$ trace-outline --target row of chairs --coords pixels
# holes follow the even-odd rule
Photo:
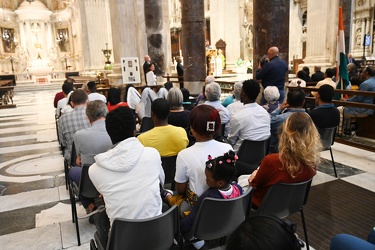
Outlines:
[[[311,181],[305,183],[291,184],[277,184],[271,187],[260,207],[257,211],[252,211],[252,213],[260,215],[269,214],[273,214],[278,217],[282,218],[297,211],[301,212],[302,219],[305,235],[306,243],[308,243],[305,223],[303,215],[303,205],[306,204],[308,192],[311,184]],[[76,227],[78,245],[81,245],[79,229],[76,202],[79,200],[80,194],[88,198],[97,198],[100,193],[96,190],[91,181],[88,174],[89,165],[83,165],[82,170],[81,179],[79,185],[68,180],[72,214],[72,220]],[[166,179],[166,183],[173,183],[173,179],[176,167],[176,156],[162,158],[163,167],[165,172]],[[201,220],[205,221],[203,218],[211,219],[215,221],[221,221],[217,218],[224,218],[228,217],[220,213],[216,213],[212,214],[212,211],[220,211],[220,207],[226,207],[220,202],[228,201],[234,201],[238,199],[228,200],[224,200],[209,198],[212,200],[218,202],[218,208],[210,208],[207,210],[209,215],[204,215]],[[211,240],[198,233],[195,235],[197,239]],[[71,164],[74,164],[76,156],[72,152]],[[251,202],[251,198],[250,201],[243,201],[249,209]],[[217,236],[222,234],[215,232],[212,234],[217,238]],[[267,142],[264,142],[264,146],[259,148],[266,148]],[[246,216],[250,215],[250,211],[246,211]],[[222,220],[219,225],[226,225]],[[303,197],[302,202],[297,197]],[[251,197],[251,190],[247,194]],[[281,209],[275,212],[274,208]],[[73,152],[75,152],[74,145],[73,143]],[[211,222],[206,225],[213,225]],[[227,206],[232,206],[229,202]],[[161,226],[165,227],[162,222]],[[171,189],[175,189],[173,185]],[[284,211],[282,207],[286,208]],[[221,212],[224,213],[227,210]]]
[[[252,187],[241,196],[233,199],[224,199],[208,198],[204,199],[199,209],[192,226],[191,230],[182,238],[180,234],[179,227],[178,208],[174,206],[161,215],[148,219],[135,220],[119,219],[114,220],[109,237],[108,243],[106,247],[102,245],[96,232],[90,243],[90,249],[108,250],[117,249],[170,249],[178,244],[181,248],[198,240],[206,240],[222,239],[221,243],[225,243],[225,237],[230,235],[245,219],[251,216],[270,215],[282,219],[299,211],[301,215],[307,249],[309,249],[307,230],[302,207],[306,204],[312,179],[301,183],[283,184],[281,183],[273,185],[268,192],[260,206],[256,211],[251,209]],[[196,239],[194,240],[185,240],[187,239]]]
[[[76,203],[80,201],[80,196],[85,196],[83,197],[94,199],[98,198],[100,194],[99,193],[96,189],[91,180],[89,177],[88,170],[90,166],[91,165],[83,165],[79,184],[69,180],[69,194],[71,206],[72,218],[72,222],[75,223],[76,233],[78,246],[82,245],[81,244],[80,234],[79,227],[79,218],[77,214],[77,208]]]
[[[112,225],[108,242],[106,248],[102,245],[97,232],[94,236],[95,241],[91,240],[90,245],[90,249],[108,250],[123,249],[147,249],[164,250],[169,249],[176,244],[182,247],[191,244],[197,240],[183,240],[180,231],[178,207],[175,205],[161,215],[148,219],[129,220],[125,219],[115,219]],[[191,229],[184,237],[186,239],[213,240],[230,235],[250,214],[249,208],[251,203],[252,189],[251,189],[243,195],[233,199],[225,199],[205,198],[198,211]]]
[[[82,245],[81,244],[79,228],[77,211],[76,202],[78,202],[80,194],[88,198],[97,198],[99,195],[98,191],[96,190],[88,176],[88,169],[90,165],[86,165],[82,166],[82,172],[80,181],[79,185],[75,184],[74,182],[70,181],[68,174],[71,167],[76,165],[76,158],[77,158],[74,141],[72,144],[71,158],[68,160],[64,158],[64,171],[66,188],[69,193],[69,197],[71,205],[72,222],[75,223],[77,239],[78,246]],[[59,144],[60,142],[58,127],[58,116],[55,115],[55,121],[57,137]],[[68,150],[60,144],[60,147],[64,157],[64,150]]]
[[[72,153],[71,162],[65,161],[65,167],[66,179],[68,187],[71,204],[72,216],[72,222],[75,223],[78,245],[81,245],[76,203],[79,200],[80,194],[88,198],[96,198],[100,195],[93,185],[88,175],[88,171],[89,165],[82,166],[82,173],[79,185],[69,180],[68,176],[69,168],[75,164],[75,157],[76,159],[74,144],[73,142],[72,149]],[[249,163],[249,166],[254,166],[259,165],[262,159],[267,153],[269,139],[258,142],[244,141],[238,152],[239,160]],[[162,157],[162,163],[165,174],[165,184],[170,183],[172,184],[171,189],[175,190],[174,176],[176,169],[176,155],[171,157]],[[332,162],[334,164],[331,146],[333,144],[334,136],[334,129],[327,130],[328,129],[319,132],[324,136],[331,139],[332,144],[325,144],[324,147],[331,152]],[[276,195],[276,197],[270,199],[266,198],[264,199],[273,201],[278,197],[283,197],[282,200],[285,201],[292,202],[290,196],[287,200],[284,196]],[[302,209],[301,211],[302,220],[305,234],[306,244],[307,242],[307,237]],[[277,184],[270,188],[273,189],[280,189],[286,184]],[[259,211],[263,211],[263,207],[274,207],[265,205],[261,206]],[[272,195],[273,191],[265,196]],[[240,171],[248,171],[247,169],[243,169]],[[245,152],[253,152],[250,154]],[[279,204],[278,200],[275,204]],[[336,170],[334,166],[335,173],[336,175]],[[276,186],[281,185],[280,188]],[[306,200],[304,202],[305,205]]]
[[[94,186],[91,181],[88,175],[88,169],[91,165],[83,165],[79,184],[75,183],[69,179],[69,176],[68,176],[70,168],[76,165],[76,158],[77,158],[74,141],[72,144],[72,149],[70,161],[64,159],[64,168],[66,187],[69,193],[69,197],[71,205],[72,222],[75,223],[77,239],[78,246],[82,245],[81,244],[79,227],[76,203],[81,200],[79,198],[81,194],[85,197],[94,199],[99,197],[99,193]]]
[[[305,222],[303,214],[303,205],[306,204],[308,192],[311,184],[311,180],[307,185],[303,182],[304,187],[298,187],[303,184],[277,184],[271,187],[261,206],[254,214],[273,214],[278,217],[282,218],[296,211],[300,211],[307,245],[308,245],[308,241]],[[81,180],[79,185],[69,181],[68,174],[70,166],[74,166],[76,158],[74,144],[73,142],[71,162],[65,161],[65,172],[67,187],[69,191],[72,213],[72,220],[76,225],[76,229],[78,245],[81,245],[80,238],[76,203],[79,199],[80,194],[88,198],[97,198],[99,194],[93,185],[88,175],[88,165],[83,166]],[[269,139],[260,142],[244,141],[238,152],[239,157],[239,161],[247,162],[249,165],[254,166],[259,165],[264,156],[268,154],[268,149]],[[166,178],[166,183],[171,183],[174,191],[174,176],[176,168],[176,156],[170,157],[162,157],[162,163]],[[319,130],[322,138],[323,145],[326,150],[330,150],[336,177],[337,176],[332,153],[331,146],[334,141],[335,129],[327,129],[323,130]],[[282,188],[291,189],[293,187],[297,190],[292,193],[299,191],[305,194],[301,207],[299,204],[302,203],[294,198],[302,196],[299,194],[288,197],[290,196],[284,196],[292,191],[283,191],[279,192]],[[280,207],[280,202],[284,201],[287,207],[289,202],[289,204],[296,206],[295,208],[277,212],[269,209],[271,208]],[[159,217],[169,216],[167,214],[175,214],[172,209]],[[198,239],[205,239],[209,240],[205,235]],[[219,233],[214,232],[215,237],[218,238]],[[224,218],[221,214],[218,218]],[[224,226],[223,222],[219,224]],[[115,230],[113,226],[111,230]],[[266,205],[270,202],[271,205]],[[164,227],[163,222],[161,225]],[[216,211],[216,209],[210,211]],[[276,200],[282,198],[281,200]],[[171,235],[176,235],[175,233]],[[114,248],[106,248],[110,249]]]

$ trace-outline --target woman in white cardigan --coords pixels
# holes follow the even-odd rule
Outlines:
[[[156,85],[156,75],[154,73],[155,67],[155,63],[153,62],[151,62],[149,66],[149,70],[146,75],[147,84],[148,86],[152,86]]]

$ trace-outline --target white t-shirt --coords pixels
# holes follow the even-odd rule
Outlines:
[[[231,118],[237,111],[238,111],[242,109],[244,105],[243,104],[242,102],[238,101],[234,101],[234,103],[229,104],[227,107],[228,112],[229,112]]]
[[[156,76],[153,71],[149,71],[146,75],[147,83],[148,86],[151,86],[156,85]]]
[[[58,102],[56,110],[56,115],[59,117],[61,113],[61,109],[67,104],[68,100],[68,98],[66,97],[63,98],[58,101]]]
[[[90,93],[88,96],[88,100],[90,101],[99,100],[103,101],[105,103],[107,102],[106,97],[104,95],[97,93]]]
[[[208,155],[210,155],[214,158],[223,155],[230,150],[233,150],[231,145],[224,143],[219,142],[215,140],[211,140],[204,142],[196,142],[194,145],[179,152],[176,162],[176,168],[175,181],[178,183],[184,183],[189,182],[189,188],[195,193],[199,196],[209,188],[206,183],[205,168],[206,168],[205,164],[208,159]]]
[[[262,141],[270,137],[270,125],[271,121],[270,114],[261,106],[256,103],[250,103],[243,105],[243,108],[236,113],[234,115],[231,119],[230,124],[230,132],[227,139],[229,140],[234,147],[235,151],[239,151],[238,150],[244,140]]]

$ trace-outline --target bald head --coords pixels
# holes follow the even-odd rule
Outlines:
[[[271,47],[271,49],[270,47],[268,51],[267,55],[268,53],[268,58],[271,59],[274,57],[279,55],[279,49],[276,47]]]
[[[210,75],[208,76],[207,76],[205,80],[205,84],[208,84],[215,81],[215,80],[214,76]]]
[[[145,61],[151,61],[150,56],[149,55],[145,55],[144,58]]]

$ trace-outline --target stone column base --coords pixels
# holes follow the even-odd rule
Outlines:
[[[184,88],[188,89],[190,93],[190,95],[194,96],[198,96],[202,91],[203,85],[204,87],[204,82],[196,81],[184,81]]]
[[[116,87],[123,84],[122,77],[121,65],[119,63],[115,63],[117,64],[114,64],[112,69],[112,73],[108,74],[107,75],[108,80],[109,78],[109,83],[111,87]]]
[[[107,77],[109,79],[109,83],[110,87],[118,87],[118,86],[123,84],[122,78],[122,74],[121,74],[111,73],[113,74],[108,74]]]

